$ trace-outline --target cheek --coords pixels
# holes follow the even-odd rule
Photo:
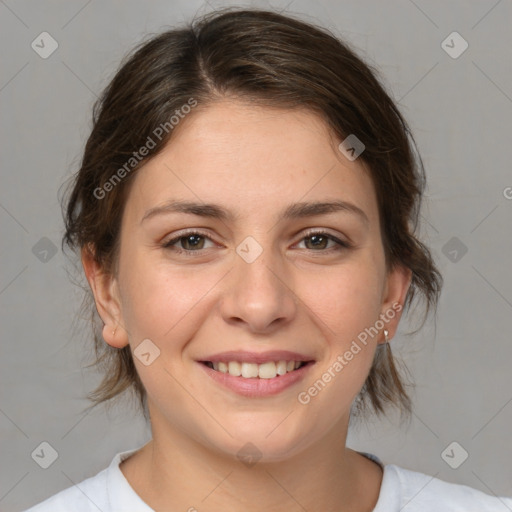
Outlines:
[[[214,272],[203,272],[184,266],[180,267],[172,266],[161,261],[152,261],[151,258],[141,256],[126,261],[125,267],[120,269],[120,281],[123,285],[122,290],[122,299],[123,317],[130,336],[130,345],[135,346],[147,337],[160,347],[165,347],[166,352],[179,348],[181,339],[183,344],[192,336],[194,327],[197,326],[197,316],[201,310],[201,302],[219,279]],[[178,343],[168,343],[174,339]]]
[[[307,395],[303,399],[315,402],[313,408],[326,406],[329,411],[327,415],[332,421],[346,410],[357,395],[365,381],[372,364],[378,337],[376,331],[371,329],[379,319],[384,272],[382,266],[377,264],[370,256],[366,258],[359,258],[336,269],[330,268],[324,277],[320,276],[308,297],[308,305],[320,321],[316,322],[322,331],[322,336],[325,341],[326,355],[315,372],[316,381],[312,382],[313,388],[305,389]]]
[[[372,364],[378,338],[375,334],[369,335],[369,329],[379,318],[381,303],[382,275],[377,265],[355,264],[339,268],[336,272],[331,268],[325,279],[320,279],[314,293],[310,293],[308,306],[312,309],[318,319],[316,323],[322,330],[322,337],[325,343],[326,356],[319,364],[312,379],[305,386],[298,397],[298,401],[310,417],[315,417],[320,430],[327,429],[345,415],[364,384]]]
[[[127,329],[137,371],[150,398],[162,406],[169,401],[178,404],[185,410],[191,406],[180,392],[181,387],[174,381],[183,379],[182,356],[184,349],[200,327],[208,313],[208,294],[220,277],[212,272],[202,272],[183,267],[172,267],[164,263],[141,258],[126,262],[124,275],[120,268],[120,280],[123,284],[122,293],[123,316]],[[158,349],[151,348],[151,361],[149,365],[145,365],[142,359],[137,359],[137,348],[142,341],[149,339]],[[154,353],[158,354],[153,360]]]
[[[383,274],[379,266],[372,261],[366,261],[362,259],[354,260],[353,263],[329,269],[322,275],[317,273],[313,279],[302,276],[301,288],[308,301],[308,305],[321,320],[328,338],[342,344],[358,334],[362,330],[374,324],[380,313],[383,282]]]

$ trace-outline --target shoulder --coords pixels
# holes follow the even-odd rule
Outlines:
[[[24,512],[112,512],[112,503],[116,512],[152,512],[152,509],[147,506],[131,487],[119,467],[121,462],[140,449],[138,448],[116,454],[109,466],[95,475],[56,494]]]
[[[75,512],[89,512],[101,510],[106,512],[111,509],[108,503],[107,486],[107,469],[104,469],[96,475],[70,487],[61,491],[27,510],[24,512],[68,512],[72,510]]]
[[[382,509],[378,505],[374,512],[383,512],[390,509],[384,507],[386,499],[392,495],[399,499],[398,503],[399,509],[405,512],[419,512],[436,510],[438,512],[456,512],[464,510],[466,512],[510,512],[512,508],[512,498],[492,496],[469,486],[447,482],[432,476],[410,470],[394,465],[386,465],[381,489]],[[380,506],[381,498],[378,503]]]

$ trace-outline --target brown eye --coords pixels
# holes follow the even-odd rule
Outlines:
[[[209,248],[205,246],[206,241],[211,241],[209,237],[200,233],[195,232],[191,232],[174,238],[162,244],[162,247],[171,250],[178,252],[190,253],[193,252],[200,252],[202,249]]]
[[[202,249],[204,245],[204,238],[200,235],[186,235],[188,236],[181,237],[177,240],[182,244],[181,246],[183,249],[188,250]]]
[[[316,235],[311,235],[305,238],[306,243],[305,244],[307,249],[323,249],[327,248],[328,243],[330,239],[326,236],[320,235],[314,234]],[[310,242],[309,247],[308,245],[308,241]]]
[[[348,243],[340,240],[333,236],[323,232],[313,232],[308,234],[301,240],[301,244],[303,241],[306,249],[319,252],[324,251],[335,250],[339,250],[351,247]],[[333,243],[329,246],[329,242]]]

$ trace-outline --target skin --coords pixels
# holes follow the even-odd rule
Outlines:
[[[112,276],[97,266],[87,251],[82,251],[82,262],[104,326],[105,342],[118,349],[129,344],[133,350],[145,339],[150,339],[161,353],[148,367],[134,358],[147,393],[153,439],[120,466],[132,488],[155,510],[282,510],[371,511],[377,502],[383,473],[378,465],[345,446],[351,405],[368,375],[377,345],[385,340],[382,330],[305,406],[297,401],[298,392],[307,390],[350,346],[361,331],[371,326],[395,303],[403,304],[410,282],[410,272],[400,266],[389,273],[386,268],[374,185],[361,160],[349,161],[340,152],[325,123],[313,113],[257,107],[227,99],[196,111],[183,120],[162,152],[138,171],[123,213],[118,273]],[[311,355],[315,362],[304,379],[273,397],[245,398],[212,382],[195,361],[205,356],[229,350],[265,351],[280,349]],[[171,199],[216,203],[236,215],[232,220],[212,219],[184,213],[167,213],[140,222],[146,211]],[[342,200],[361,208],[368,220],[346,211],[285,220],[278,215],[290,203]],[[262,254],[250,264],[237,254],[236,247],[249,235],[261,245]],[[179,241],[171,248],[162,245],[182,234],[186,228],[198,228],[210,238],[199,237],[199,250]],[[263,454],[256,464],[247,468],[235,455],[249,441]],[[353,244],[346,249],[329,240],[316,245],[306,231],[309,227]],[[392,339],[400,318],[399,312],[385,326]],[[192,255],[176,253],[176,248],[189,251]]]

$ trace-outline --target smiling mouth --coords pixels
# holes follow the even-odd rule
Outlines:
[[[305,366],[313,363],[313,361],[289,361],[281,360],[279,361],[271,361],[260,364],[234,361],[224,362],[201,361],[202,364],[215,371],[236,377],[240,377],[248,379],[272,379],[295,371]]]

